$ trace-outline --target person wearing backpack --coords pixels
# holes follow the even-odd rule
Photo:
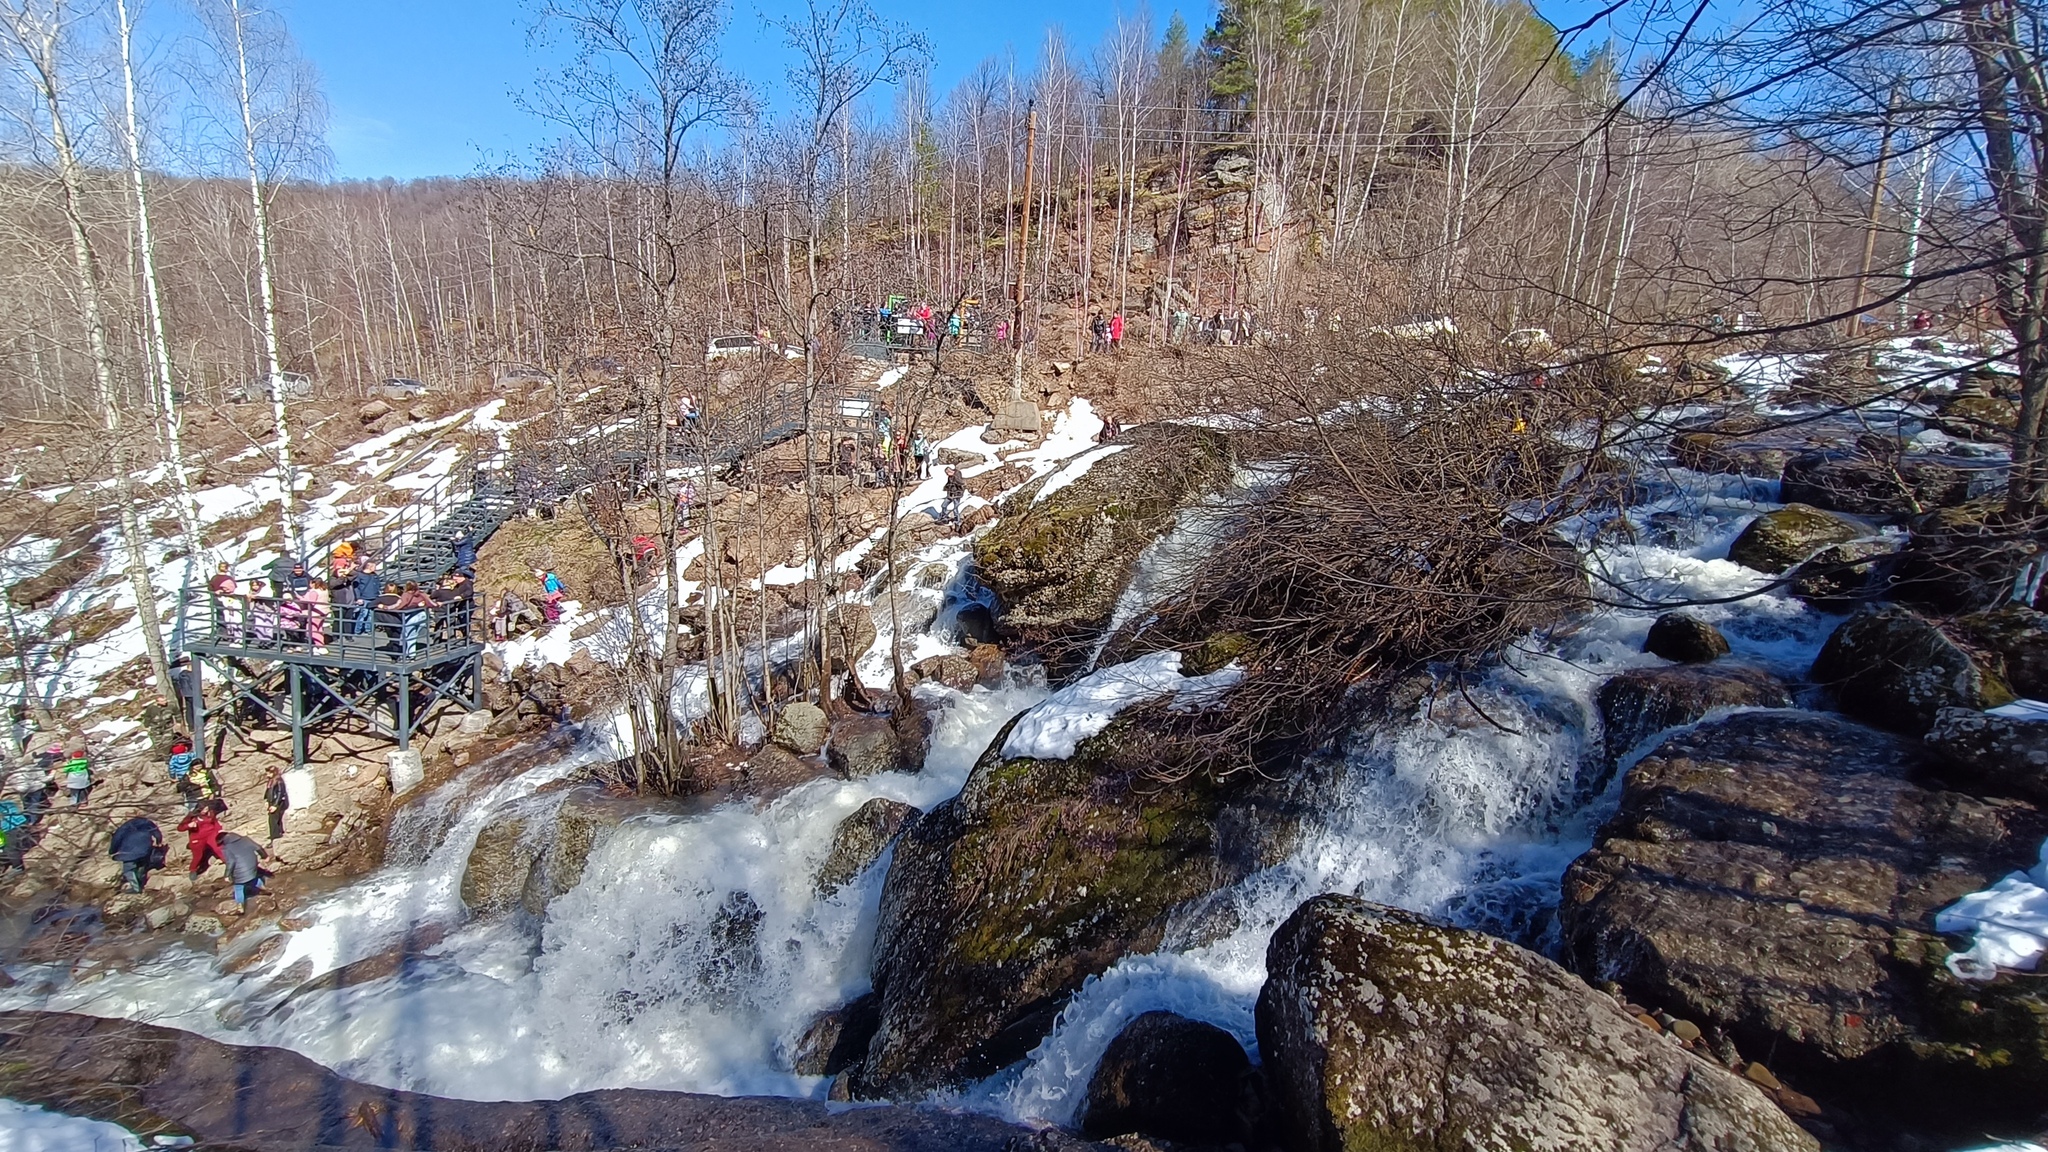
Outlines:
[[[146,817],[136,816],[117,827],[111,837],[109,855],[121,864],[123,878],[130,892],[144,891],[148,872],[163,865],[166,849],[161,829]]]
[[[73,808],[84,805],[94,781],[89,757],[83,746],[74,748],[69,758],[61,765],[60,770],[63,783],[70,794]]]

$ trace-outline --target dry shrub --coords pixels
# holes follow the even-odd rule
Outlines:
[[[1157,609],[1157,620],[1138,636],[1119,637],[1106,660],[1171,646],[1184,652],[1184,671],[1203,672],[1235,660],[1246,672],[1226,718],[1183,725],[1189,747],[1160,755],[1161,773],[1235,770],[1326,739],[1363,688],[1385,684],[1423,664],[1444,666],[1455,678],[1497,659],[1507,647],[1586,602],[1589,595],[1573,549],[1555,530],[1564,518],[1625,493],[1628,479],[1606,453],[1638,397],[1618,398],[1615,374],[1595,374],[1534,389],[1527,380],[1473,370],[1450,345],[1332,337],[1236,354],[1217,363],[1225,377],[1208,382],[1213,392],[1266,398],[1262,420],[1244,436],[1244,459],[1264,461],[1274,479],[1246,494],[1241,510],[1219,527],[1190,583]]]

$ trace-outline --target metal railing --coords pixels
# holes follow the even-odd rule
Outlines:
[[[450,470],[427,487],[416,492],[412,499],[369,526],[338,529],[320,542],[318,556],[308,557],[308,570],[333,571],[333,550],[344,541],[360,545],[368,557],[387,563],[421,540],[425,533],[446,519],[450,513],[479,497],[511,499],[507,457],[501,449],[485,453],[467,452]]]
[[[475,644],[477,614],[470,598],[437,602],[423,607],[401,608],[386,604],[314,604],[297,598],[208,593],[188,597],[182,623],[190,648],[249,658],[317,657],[323,662],[350,663],[409,662],[441,656],[456,656]]]

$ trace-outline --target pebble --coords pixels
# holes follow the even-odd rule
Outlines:
[[[152,909],[145,915],[145,919],[151,929],[160,929],[165,927],[176,918],[177,912],[172,906],[164,905]]]
[[[1677,1018],[1670,1026],[1670,1030],[1679,1040],[1687,1042],[1696,1042],[1702,1037],[1701,1029],[1691,1021]]]
[[[1660,1034],[1664,1031],[1663,1027],[1656,1018],[1646,1013],[1637,1013],[1634,1018],[1645,1027],[1654,1033]]]
[[[1767,1089],[1776,1090],[1782,1088],[1782,1084],[1769,1069],[1760,1063],[1751,1062],[1744,1071],[1745,1078]]]
[[[192,915],[186,919],[182,930],[187,933],[214,936],[221,934],[224,930],[223,924],[217,917],[208,915]]]

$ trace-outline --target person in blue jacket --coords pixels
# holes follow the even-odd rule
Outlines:
[[[451,541],[455,571],[469,577],[474,578],[477,562],[477,543],[466,531],[459,531]]]

